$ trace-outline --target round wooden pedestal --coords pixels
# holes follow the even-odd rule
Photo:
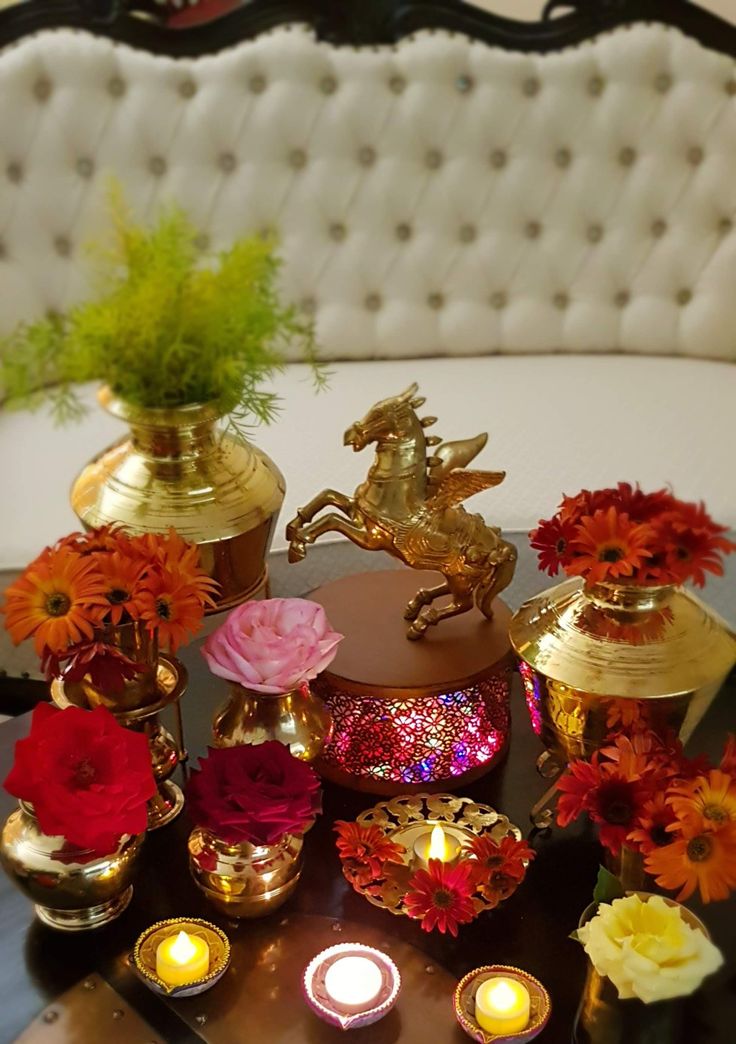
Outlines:
[[[432,627],[420,642],[406,639],[405,606],[420,587],[436,586],[440,579],[436,573],[399,569],[352,575],[321,587],[310,596],[325,608],[332,627],[346,635],[332,664],[311,687],[329,706],[334,720],[333,734],[316,766],[323,776],[338,784],[381,795],[453,789],[486,773],[504,750],[509,730],[509,677],[514,662],[508,638],[510,609],[497,599],[493,620],[488,620],[476,609]]]

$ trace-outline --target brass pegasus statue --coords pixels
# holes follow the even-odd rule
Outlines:
[[[494,598],[511,582],[517,557],[516,548],[501,537],[499,528],[488,526],[481,515],[468,513],[461,505],[468,497],[501,483],[506,472],[464,470],[486,445],[487,433],[468,440],[445,442],[437,436],[425,436],[425,429],[436,423],[437,417],[418,417],[416,411],[425,403],[415,382],[401,394],[381,401],[344,433],[344,444],[357,452],[376,442],[375,459],[367,477],[351,497],[331,489],[324,490],[301,508],[286,529],[291,563],[305,558],[307,547],[328,531],[342,534],[364,550],[384,550],[413,568],[438,571],[445,580],[436,586],[419,590],[406,607],[405,618],[411,622],[406,637],[419,640],[431,625],[468,611],[475,605],[490,620]],[[436,607],[433,602],[446,594],[452,600]],[[329,506],[342,513],[330,512],[314,520],[316,515]]]

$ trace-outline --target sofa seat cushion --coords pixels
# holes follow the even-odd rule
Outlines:
[[[342,445],[343,431],[380,399],[398,393],[416,379],[427,401],[421,412],[440,418],[431,430],[449,441],[489,431],[490,441],[476,461],[476,467],[508,471],[504,484],[477,496],[469,505],[509,532],[524,532],[554,511],[562,492],[611,484],[624,478],[654,489],[669,482],[681,498],[705,501],[715,518],[736,529],[736,484],[733,479],[733,450],[736,445],[736,366],[727,363],[677,358],[554,355],[332,363],[329,390],[314,395],[306,368],[292,365],[274,383],[284,402],[280,422],[254,431],[254,440],[277,462],[287,478],[287,497],[274,547],[285,547],[284,525],[315,493],[328,486],[350,493],[362,481],[373,457],[370,447],[357,455]],[[0,413],[4,510],[0,524],[0,569],[22,565],[43,546],[76,525],[68,500],[69,485],[83,464],[125,429],[97,408],[90,388],[91,411],[80,424],[58,429],[45,413]]]

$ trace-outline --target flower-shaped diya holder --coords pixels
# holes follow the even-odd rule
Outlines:
[[[374,948],[357,943],[345,943],[333,946],[319,953],[310,963],[304,972],[303,985],[304,996],[310,1008],[323,1020],[344,1030],[364,1027],[374,1023],[385,1016],[395,1004],[401,987],[401,978],[397,967],[387,955]],[[368,1008],[353,1010],[331,997],[326,987],[327,974],[331,966],[342,958],[352,956],[368,958],[380,970],[381,980],[379,992]]]
[[[349,861],[343,860],[343,873],[356,891],[374,905],[397,915],[408,915],[405,901],[411,876],[419,867],[414,852],[414,845],[420,837],[439,824],[447,837],[459,843],[460,851],[476,838],[486,836],[498,843],[508,837],[520,842],[522,836],[520,829],[491,807],[468,798],[447,794],[417,794],[399,796],[380,803],[358,815],[356,822],[362,826],[379,828],[386,840],[403,849],[402,862],[384,864],[385,876],[381,879],[361,882],[350,872]],[[483,896],[482,891],[476,893],[474,900],[476,915],[497,905],[498,897]]]
[[[195,996],[211,988],[225,973],[230,964],[231,950],[229,939],[221,929],[205,920],[197,918],[173,918],[155,923],[141,934],[129,959],[132,966],[138,975],[153,992],[169,998],[179,998]],[[206,975],[185,985],[171,986],[162,981],[156,974],[156,953],[161,942],[183,930],[189,935],[202,938],[209,946],[209,967]]]
[[[539,1035],[547,1024],[551,1013],[551,1004],[549,994],[545,988],[536,978],[517,968],[503,965],[495,965],[481,967],[470,972],[460,981],[455,991],[453,1002],[456,1019],[467,1035],[479,1044],[525,1044]],[[488,979],[497,976],[502,976],[512,978],[523,984],[529,993],[530,1001],[529,1023],[523,1030],[503,1035],[492,1034],[482,1028],[477,1021],[475,1015],[475,996],[482,983]]]

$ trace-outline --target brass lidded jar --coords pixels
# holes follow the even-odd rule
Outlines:
[[[671,585],[654,587],[603,583],[587,586],[574,577],[526,601],[510,621],[510,640],[521,661],[520,668],[533,727],[550,753],[561,762],[589,756],[601,745],[616,718],[624,718],[633,700],[645,707],[650,727],[660,733],[672,728],[685,743],[710,705],[722,683],[736,661],[736,637],[723,620],[687,589]]]
[[[13,883],[34,903],[37,917],[49,927],[66,932],[78,932],[100,927],[114,921],[127,907],[133,895],[133,879],[145,835],[123,836],[115,851],[100,857],[68,844],[63,837],[46,835],[42,831],[31,805],[21,800],[19,809],[12,813],[5,822],[0,839],[0,862]]]
[[[184,539],[199,546],[203,569],[220,584],[217,611],[229,609],[264,590],[267,578],[265,561],[285,492],[284,478],[268,456],[249,442],[218,428],[219,413],[214,404],[206,403],[159,409],[137,407],[115,396],[111,389],[103,386],[97,397],[108,412],[129,424],[130,433],[94,458],[82,471],[72,486],[70,504],[84,526],[89,528],[117,522],[133,533],[164,532],[173,526]]]

